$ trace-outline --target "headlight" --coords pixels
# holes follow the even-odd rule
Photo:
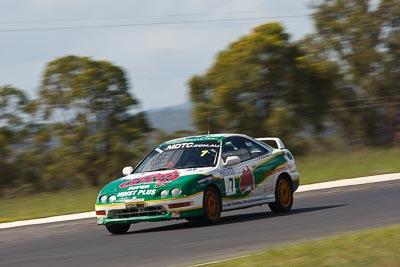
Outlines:
[[[168,190],[162,190],[160,194],[162,198],[165,198],[168,194]]]
[[[111,195],[108,199],[110,203],[112,203],[116,200],[116,196],[115,195]]]
[[[107,200],[107,195],[102,195],[99,199],[101,203],[105,203]]]
[[[175,188],[171,190],[171,195],[174,196],[178,196],[181,192],[180,188]]]

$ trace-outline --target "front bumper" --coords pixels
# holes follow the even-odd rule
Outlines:
[[[196,194],[184,197],[161,200],[151,200],[143,202],[144,206],[127,208],[126,203],[100,204],[95,205],[96,214],[104,211],[106,215],[97,215],[97,225],[103,225],[113,223],[135,223],[143,221],[155,221],[179,219],[193,217],[201,216],[203,212],[202,208],[203,192],[201,192]],[[179,206],[184,202],[186,206]]]

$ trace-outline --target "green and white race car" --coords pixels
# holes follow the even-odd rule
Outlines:
[[[278,138],[260,138],[256,139],[240,134],[214,134],[186,137],[165,142],[159,145],[134,168],[126,167],[122,170],[125,176],[110,183],[101,190],[97,198],[95,207],[98,225],[104,225],[113,234],[122,234],[128,231],[131,224],[143,221],[154,221],[178,219],[186,219],[192,221],[199,221],[210,224],[215,224],[220,220],[221,212],[250,207],[257,205],[268,204],[272,212],[287,212],[292,208],[293,200],[293,194],[299,186],[299,177],[292,154],[284,146],[283,142]],[[272,141],[276,144],[276,148],[268,145],[264,141]]]

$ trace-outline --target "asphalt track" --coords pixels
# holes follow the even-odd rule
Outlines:
[[[166,266],[185,266],[248,254],[264,248],[328,236],[367,229],[377,228],[390,225],[400,224],[400,181],[387,182],[298,193],[295,196],[295,202],[292,212],[279,216],[272,214],[266,206],[225,213],[220,224],[213,226],[203,226],[181,220],[177,221],[149,223],[140,223],[132,226],[128,234],[120,236],[110,236],[103,226],[95,226],[95,219],[88,219],[39,225],[26,226],[0,230],[0,266]]]

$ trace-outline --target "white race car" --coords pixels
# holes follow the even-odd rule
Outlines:
[[[218,222],[222,211],[240,209],[258,205],[267,204],[273,212],[287,212],[292,208],[293,200],[293,194],[299,186],[299,177],[292,154],[284,146],[283,142],[278,138],[253,138],[239,134],[214,134],[181,138],[165,142],[159,145],[134,168],[126,167],[122,170],[125,176],[110,183],[103,188],[98,195],[95,207],[97,218],[97,224],[105,225],[109,232],[116,234],[122,234],[127,232],[131,224],[143,221],[153,221],[177,219],[197,220],[213,224]],[[276,149],[268,145],[263,141],[272,141],[276,143]]]

